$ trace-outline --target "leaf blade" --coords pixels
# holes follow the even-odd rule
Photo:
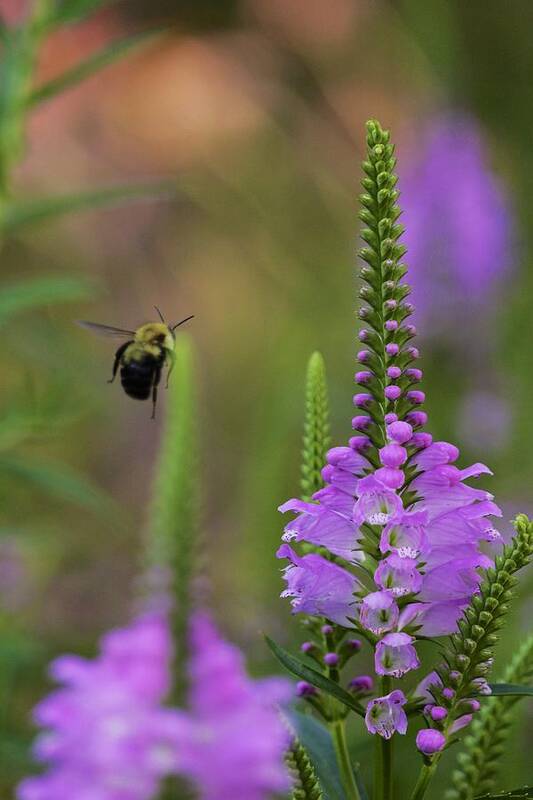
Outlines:
[[[140,48],[155,39],[160,32],[159,30],[151,30],[129,36],[110,43],[55,78],[35,88],[30,94],[26,102],[29,108],[52,99],[61,93],[76,86],[88,78],[119,60],[131,51]]]
[[[67,214],[82,211],[88,211],[127,203],[168,199],[176,195],[175,185],[169,181],[153,181],[142,184],[108,187],[81,192],[13,202],[6,207],[1,223],[3,230],[9,232],[20,227]]]
[[[285,668],[297,676],[328,693],[359,715],[364,717],[365,711],[362,705],[355,700],[348,692],[325,676],[297,659],[282,647],[278,645],[269,637],[265,636],[266,643],[276,657]]]
[[[328,730],[312,716],[304,714],[293,709],[284,712],[298,740],[302,744],[312,763],[321,786],[325,800],[346,800],[339,771],[338,770],[333,741]]]
[[[495,684],[489,684],[492,691],[492,696],[533,696],[533,687],[516,684],[497,683]]]

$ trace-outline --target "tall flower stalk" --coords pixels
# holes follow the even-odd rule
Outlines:
[[[311,635],[301,650],[319,665],[328,682],[283,656],[281,660],[298,674],[309,676],[298,692],[331,724],[347,716],[347,706],[364,715],[368,732],[376,737],[374,800],[393,800],[393,736],[406,734],[409,716],[420,716],[426,727],[417,734],[417,746],[425,761],[413,799],[421,799],[443,751],[481,706],[477,696],[488,690],[487,680],[495,637],[517,569],[528,562],[532,545],[527,518],[518,518],[516,538],[499,556],[503,541],[490,518],[502,516],[490,493],[467,484],[468,480],[492,473],[480,462],[464,469],[455,466],[460,450],[446,442],[435,442],[426,430],[425,395],[418,386],[423,376],[416,364],[420,353],[412,342],[417,330],[408,320],[414,309],[409,302],[401,224],[394,151],[389,134],[374,120],[367,123],[367,157],[363,163],[362,232],[361,307],[358,314],[364,324],[355,379],[360,388],[353,398],[357,413],[351,422],[356,433],[347,445],[328,450],[321,474],[325,485],[313,493],[310,501],[291,499],[279,508],[297,514],[286,526],[278,557],[286,559],[284,596],[290,598],[293,612],[303,615]],[[405,686],[409,673],[419,669],[418,640],[451,635],[446,661],[417,688]],[[360,675],[350,680],[344,692],[342,668],[361,647],[361,641],[348,638],[349,632],[358,632],[373,649],[375,678]],[[379,694],[368,700],[376,681]],[[346,707],[337,714],[340,698]]]

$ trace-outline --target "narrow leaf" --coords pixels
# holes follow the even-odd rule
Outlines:
[[[59,94],[77,85],[91,76],[117,61],[132,50],[136,49],[151,42],[160,31],[147,31],[126,37],[118,41],[111,42],[99,51],[82,61],[66,72],[34,89],[30,94],[27,100],[27,105],[31,107],[53,98]]]
[[[322,674],[297,659],[267,636],[264,636],[267,644],[275,656],[286,669],[295,675],[317,687],[334,697],[361,716],[365,716],[365,711],[362,705],[355,700],[351,695],[340,686]]]
[[[533,687],[514,684],[500,683],[492,684],[491,682],[490,686],[492,690],[492,695],[497,696],[533,696]]]
[[[475,800],[523,800],[526,798],[533,798],[533,787],[524,787],[524,788],[496,794],[487,794],[475,797]]]
[[[13,316],[42,306],[64,302],[73,302],[87,299],[94,294],[94,286],[87,281],[80,278],[68,276],[57,276],[23,281],[2,287],[0,291],[0,327],[10,321]]]
[[[100,208],[123,205],[129,202],[137,202],[167,199],[176,195],[175,185],[168,181],[154,181],[149,183],[109,187],[82,192],[20,201],[14,201],[8,205],[4,211],[2,222],[3,229],[8,232],[26,225],[81,211],[88,211]]]
[[[305,749],[311,761],[323,791],[324,800],[346,800],[338,767],[333,742],[329,731],[317,720],[313,717],[293,710],[289,710],[285,713],[298,739]]]
[[[73,23],[81,20],[97,10],[99,7],[108,6],[117,1],[115,0],[56,0],[55,6],[48,17],[47,24],[52,26],[56,26]]]
[[[59,499],[68,501],[103,514],[108,514],[114,507],[112,501],[104,491],[95,486],[85,477],[66,465],[62,464],[50,464],[50,462],[40,462],[34,459],[4,455],[0,459],[0,473],[9,474],[18,480],[22,480],[32,484],[51,496]]]

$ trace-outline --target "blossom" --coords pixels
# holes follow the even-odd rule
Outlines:
[[[288,586],[281,596],[292,598],[293,613],[304,613],[322,616],[347,627],[354,627],[349,618],[354,615],[354,592],[358,584],[357,580],[350,572],[317,554],[309,554],[302,557],[298,556],[290,546],[285,544],[280,547],[277,552],[278,558],[288,558],[291,563],[284,570],[283,574]]]
[[[434,119],[428,126],[425,146],[416,149],[420,155],[402,177],[401,186],[406,231],[404,237],[409,251],[410,271],[413,287],[412,297],[420,321],[429,321],[425,328],[436,332],[445,328],[453,332],[453,323],[473,310],[486,308],[496,290],[511,268],[512,234],[511,214],[507,198],[489,165],[487,151],[480,128],[474,119],[450,113]]]
[[[391,738],[394,733],[405,734],[407,730],[407,717],[403,707],[407,702],[407,699],[401,690],[395,690],[388,694],[388,695],[370,700],[367,706],[365,721],[368,731],[372,734],[377,734],[386,739]]]
[[[375,669],[377,674],[398,677],[413,669],[417,669],[420,665],[413,643],[415,640],[413,636],[400,632],[398,633],[390,633],[386,635],[377,643],[375,653]]]
[[[245,798],[249,800],[265,800],[274,793],[287,791],[289,784],[283,758],[290,736],[276,709],[277,704],[290,700],[292,689],[288,681],[274,678],[253,681],[247,676],[241,653],[237,648],[222,639],[208,615],[198,611],[191,620],[191,638],[192,654],[189,667],[191,685],[189,710],[180,713],[181,728],[179,738],[180,772],[192,780],[199,790],[202,800],[225,800],[229,798]],[[301,695],[312,692],[301,683],[298,688]]]
[[[362,601],[359,610],[359,618],[363,627],[378,635],[393,628],[397,625],[399,617],[399,609],[391,593],[384,591],[378,591],[366,595]]]
[[[426,755],[431,755],[442,750],[445,746],[446,742],[446,737],[438,730],[429,728],[419,731],[416,738],[416,745],[419,751]]]
[[[34,750],[37,759],[48,765],[48,770],[40,776],[26,779],[18,787],[18,800],[55,800],[62,797],[75,797],[79,800],[147,800],[155,794],[160,779],[174,771],[177,765],[176,738],[180,728],[179,718],[175,712],[160,706],[169,688],[170,675],[171,643],[165,619],[160,615],[144,614],[127,627],[111,631],[102,639],[100,655],[94,661],[68,655],[56,659],[51,666],[51,676],[63,686],[53,692],[35,708],[35,721],[46,729],[37,739]]]

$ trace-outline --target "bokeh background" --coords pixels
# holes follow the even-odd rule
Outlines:
[[[112,39],[154,27],[163,31],[149,44],[57,98],[39,106],[27,117],[25,148],[12,175],[15,194],[38,197],[106,185],[166,181],[165,196],[38,221],[4,235],[0,290],[23,280],[60,278],[67,287],[63,297],[11,316],[1,330],[0,367],[0,795],[12,797],[12,786],[29,769],[30,709],[47,688],[46,662],[61,651],[93,652],[101,632],[127,620],[133,602],[154,463],[164,418],[164,391],[155,423],[147,406],[124,397],[118,385],[107,386],[115,342],[95,339],[73,324],[78,317],[129,328],[151,319],[156,303],[171,320],[195,313],[190,329],[196,353],[206,557],[218,619],[227,633],[245,650],[256,673],[275,669],[260,638],[264,629],[286,645],[301,634],[280,594],[280,567],[274,558],[283,522],[275,507],[298,491],[305,364],[313,349],[322,351],[328,367],[334,443],[349,438],[357,338],[356,295],[357,198],[366,118],[377,116],[397,141],[413,261],[414,294],[431,432],[462,446],[462,464],[483,459],[495,472],[485,484],[505,508],[503,533],[516,511],[533,511],[533,316],[533,271],[530,217],[533,212],[533,50],[531,46],[533,7],[528,0],[431,0],[198,0],[127,0],[56,31],[40,48],[36,81],[47,81]],[[505,761],[502,787],[531,782],[530,748],[533,720],[524,716]],[[531,622],[530,572],[501,645],[502,665]],[[15,23],[25,11],[22,0],[0,0],[3,17]],[[350,735],[364,762],[364,743],[356,724]],[[411,742],[401,742],[402,758],[418,761]]]

